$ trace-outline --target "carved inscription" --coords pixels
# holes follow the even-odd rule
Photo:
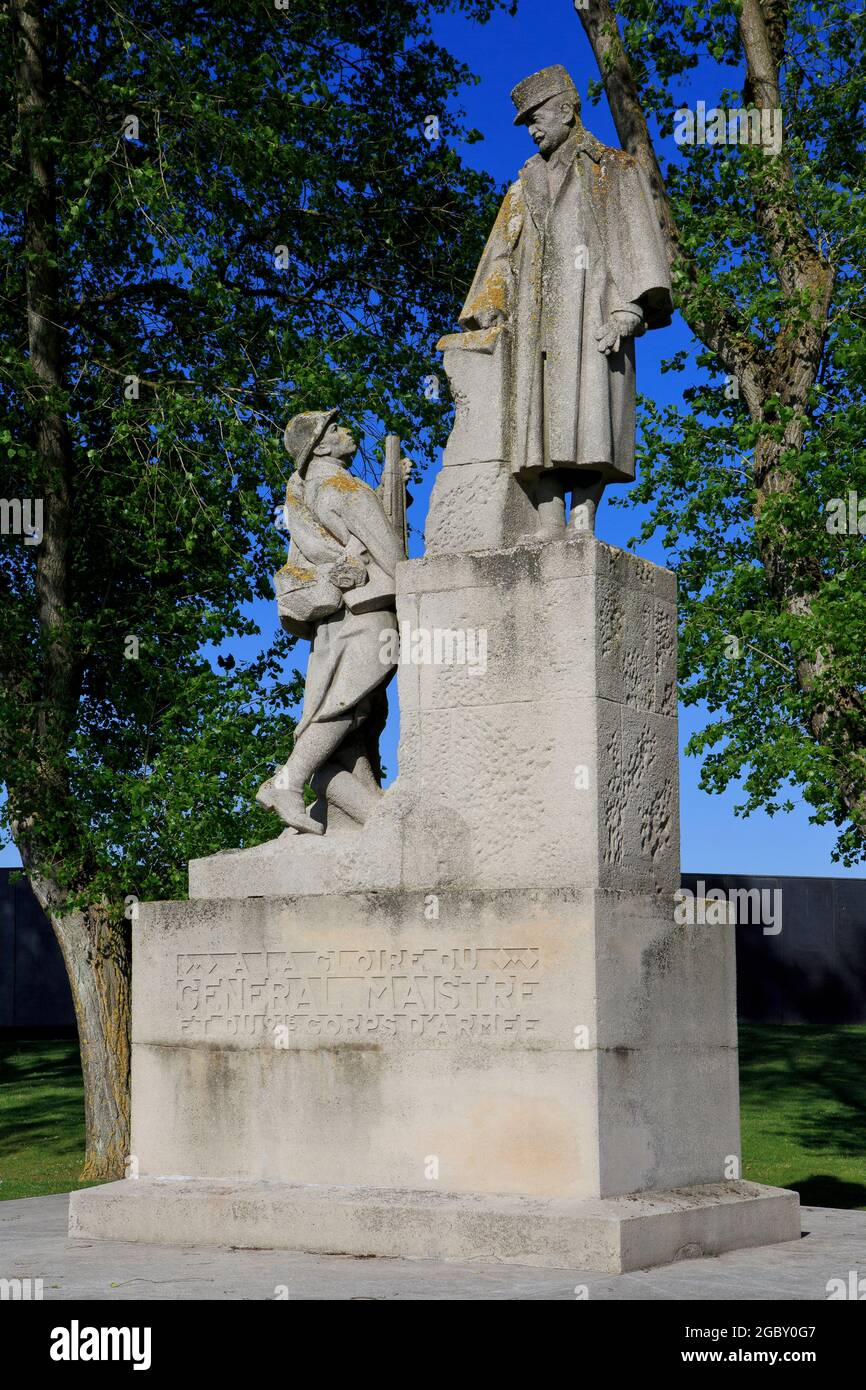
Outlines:
[[[380,1040],[391,1037],[423,1038],[430,1041],[489,1038],[525,1038],[535,1035],[539,1021],[533,1000],[539,984],[539,949],[521,947],[462,947],[458,948],[388,949],[178,954],[177,1002],[182,1033],[192,1038],[252,1036],[283,1038],[285,1047],[303,1039]]]

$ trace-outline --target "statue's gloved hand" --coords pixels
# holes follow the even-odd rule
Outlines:
[[[485,330],[501,324],[505,322],[505,313],[497,306],[493,304],[483,304],[474,308],[470,319],[462,321],[464,327],[480,330]]]
[[[610,318],[597,330],[595,335],[597,342],[598,350],[606,355],[610,355],[619,351],[622,340],[634,335],[642,323],[642,315],[628,310],[619,310],[612,314]]]

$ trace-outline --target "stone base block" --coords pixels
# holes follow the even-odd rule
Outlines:
[[[536,891],[529,893],[389,893],[142,904],[134,932],[131,1158],[140,1179],[180,1174],[207,1181],[254,1181],[364,1189],[430,1191],[428,1164],[435,1157],[441,1191],[584,1200],[717,1183],[733,1170],[739,1147],[733,929],[676,924],[671,903],[611,892]]]
[[[475,1195],[252,1182],[226,1182],[164,1178],[127,1180],[70,1193],[70,1236],[90,1239],[296,1251],[314,1253],[485,1262],[617,1273],[800,1238],[799,1197],[793,1192],[740,1180],[612,1199],[578,1200],[498,1195]]]

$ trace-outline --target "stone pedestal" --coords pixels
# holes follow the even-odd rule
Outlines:
[[[406,562],[399,572],[398,616],[402,627],[400,776],[365,829],[313,839],[290,834],[258,850],[216,856],[190,865],[191,901],[144,905],[134,930],[132,1179],[71,1195],[70,1231],[80,1236],[500,1261],[616,1271],[797,1237],[797,1195],[740,1181],[733,927],[680,926],[673,919],[679,867],[673,576],[579,534],[560,542]]]
[[[513,545],[534,532],[538,521],[526,494],[512,474],[508,461],[510,452],[509,381],[510,331],[505,325],[481,331],[445,335],[438,343],[455,407],[455,421],[433,486],[425,531],[425,548],[427,555],[480,551]]]
[[[407,561],[397,568],[397,613],[402,642],[398,675],[401,730],[398,779],[383,797],[380,811],[358,834],[348,831],[313,840],[290,831],[266,846],[216,855],[190,863],[190,897],[203,898],[297,895],[395,888],[607,887],[671,896],[679,885],[675,579],[671,573],[575,531],[562,540]]]

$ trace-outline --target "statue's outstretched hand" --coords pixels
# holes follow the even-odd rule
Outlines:
[[[483,301],[473,306],[470,312],[460,316],[459,323],[461,328],[465,331],[471,331],[486,330],[504,323],[506,319],[506,315],[502,308],[496,304]]]
[[[597,342],[598,350],[606,355],[618,352],[623,339],[633,336],[642,321],[640,315],[624,311],[619,311],[614,314],[597,330],[595,335]]]

